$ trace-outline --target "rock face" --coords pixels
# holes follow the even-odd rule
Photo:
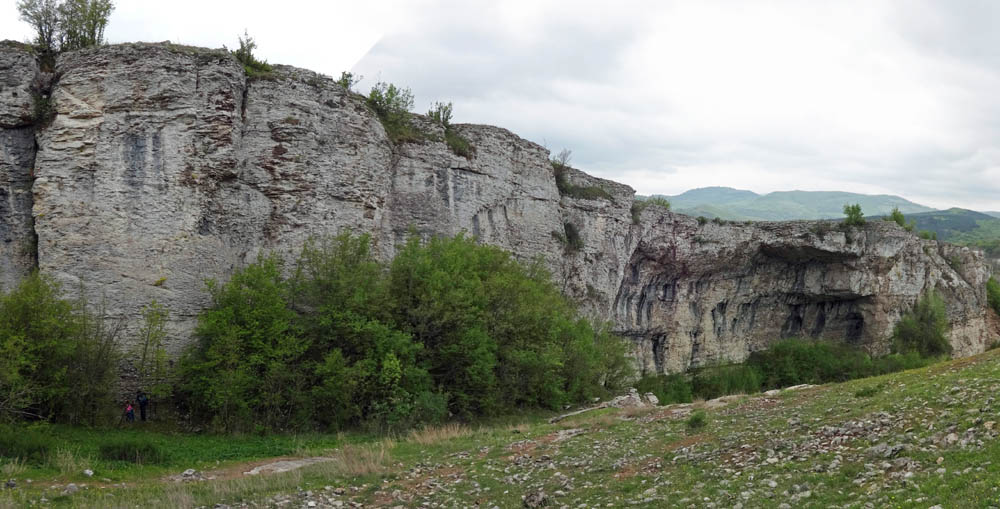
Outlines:
[[[643,218],[644,231],[630,261],[616,300],[614,318],[620,330],[637,341],[644,370],[673,372],[708,363],[742,360],[777,338],[796,337],[846,341],[878,354],[888,353],[893,325],[921,296],[935,289],[947,303],[951,328],[951,342],[958,357],[981,352],[991,334],[986,327],[985,286],[989,274],[980,251],[923,240],[889,222],[873,221],[862,227],[843,228],[838,223],[813,221],[742,224],[704,221],[681,215],[668,214]]]
[[[52,122],[35,121],[33,91],[48,81],[24,50],[0,45],[0,281],[7,287],[36,266],[71,288],[80,288],[138,328],[140,309],[154,299],[170,309],[170,350],[176,352],[189,341],[197,312],[209,302],[203,280],[222,277],[266,251],[278,251],[291,260],[308,237],[346,231],[371,233],[380,256],[388,259],[413,230],[421,236],[466,233],[526,260],[543,257],[558,285],[593,317],[612,321],[617,331],[634,340],[640,365],[649,372],[677,371],[709,362],[737,360],[783,336],[819,337],[852,342],[883,353],[894,322],[925,292],[936,287],[947,301],[957,355],[980,352],[988,342],[984,288],[987,270],[978,252],[919,239],[885,222],[847,231],[819,222],[713,224],[652,207],[633,215],[633,189],[567,168],[560,192],[546,149],[502,129],[474,124],[455,127],[476,149],[468,160],[451,152],[442,140],[393,146],[378,120],[361,99],[322,75],[278,65],[273,79],[248,80],[228,52],[164,44],[119,44],[60,55],[51,86]],[[432,140],[444,137],[440,127],[416,118]]]
[[[35,238],[32,219],[32,174],[35,156],[35,144],[33,84],[39,72],[35,60],[19,46],[0,43],[0,288],[9,289],[35,267]]]

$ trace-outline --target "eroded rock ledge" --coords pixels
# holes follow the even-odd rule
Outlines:
[[[223,277],[264,250],[293,254],[309,236],[349,231],[372,233],[379,255],[388,258],[412,228],[422,235],[468,233],[525,259],[544,258],[561,288],[593,316],[608,321],[635,342],[640,363],[647,371],[676,371],[708,362],[737,360],[785,336],[819,337],[857,343],[875,352],[885,352],[894,322],[925,292],[935,287],[946,298],[957,355],[979,353],[993,339],[987,326],[984,287],[988,271],[980,253],[918,238],[884,222],[845,232],[826,222],[715,224],[649,207],[633,222],[633,189],[569,169],[566,180],[578,187],[601,186],[607,197],[588,199],[560,196],[546,150],[501,128],[464,124],[456,127],[477,149],[471,160],[453,154],[442,141],[392,146],[378,120],[360,98],[312,71],[277,65],[275,79],[248,81],[239,65],[224,51],[137,42],[60,55],[51,84],[52,122],[39,123],[33,94],[41,75],[32,57],[16,45],[0,45],[0,284],[9,287],[35,266],[73,288],[80,288],[137,327],[140,308],[155,299],[171,309],[171,350],[175,352],[188,342],[197,312],[208,303],[204,278]],[[573,250],[564,245],[567,224],[578,231],[583,247]]]

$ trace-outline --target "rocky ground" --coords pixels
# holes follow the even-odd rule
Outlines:
[[[527,424],[478,428],[453,426],[339,451],[321,461],[305,461],[284,473],[267,474],[268,468],[256,468],[262,475],[223,480],[226,476],[196,472],[164,479],[148,505],[236,508],[279,507],[549,507],[572,508],[621,507],[832,507],[855,508],[912,507],[1000,507],[1000,443],[997,439],[1000,416],[1000,349],[979,356],[877,378],[680,405],[621,408],[610,406],[574,415],[553,424],[538,418]],[[63,504],[85,506],[125,502],[135,488],[108,488],[96,499],[91,489],[57,497]],[[693,415],[704,413],[704,426],[695,428]]]

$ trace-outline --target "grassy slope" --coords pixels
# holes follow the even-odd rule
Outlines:
[[[553,506],[624,506],[631,503],[661,507],[735,507],[775,507],[785,502],[793,507],[933,507],[984,507],[1000,504],[1000,443],[995,422],[1000,419],[1000,349],[982,355],[907,372],[765,396],[737,397],[727,405],[706,409],[708,425],[689,434],[685,422],[691,407],[678,406],[636,411],[604,410],[587,413],[553,425],[535,417],[520,426],[487,426],[476,431],[454,428],[387,443],[342,447],[335,461],[262,478],[225,480],[180,484],[161,481],[159,470],[124,487],[90,488],[71,496],[52,498],[60,490],[47,482],[0,494],[0,505],[20,506],[45,494],[59,506],[108,507],[119,505],[184,506],[262,500],[274,503],[275,492],[296,507],[308,499],[321,502],[355,501],[366,505],[415,507],[429,501],[448,507],[485,506],[520,507],[522,495],[542,489]]]

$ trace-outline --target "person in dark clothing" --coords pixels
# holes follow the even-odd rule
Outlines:
[[[141,421],[147,421],[147,410],[149,399],[146,394],[142,391],[137,391],[137,400],[139,407],[140,411],[140,415]]]

